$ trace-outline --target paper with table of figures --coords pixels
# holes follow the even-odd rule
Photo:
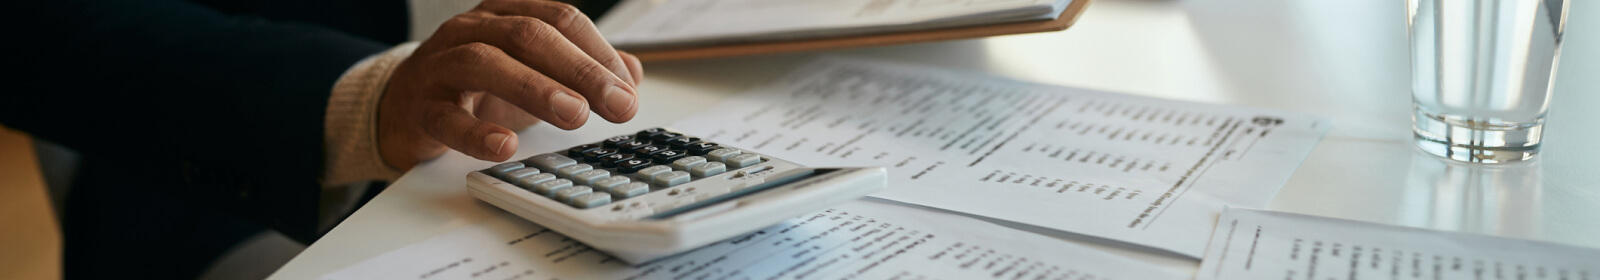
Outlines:
[[[1194,257],[1201,255],[1218,214],[1225,205],[1264,207],[1331,125],[1327,119],[1301,114],[1245,107],[1175,101],[1031,83],[969,73],[853,59],[825,58],[808,63],[787,76],[676,124],[675,128],[727,146],[751,150],[811,166],[889,166],[891,186],[876,197],[1012,221],[1159,248]]]
[[[961,216],[917,210],[911,206],[859,200],[706,246],[688,253],[632,267],[573,240],[506,213],[325,275],[322,279],[507,279],[900,279],[1000,279],[1089,280],[1130,279],[1176,280],[1190,277],[1119,256]]]
[[[1197,280],[1225,279],[1502,279],[1600,280],[1600,249],[1572,247],[1548,243],[1480,235],[1387,225],[1279,212],[1234,208],[1229,208],[1222,215],[1202,263]]]

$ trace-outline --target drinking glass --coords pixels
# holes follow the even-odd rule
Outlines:
[[[1407,0],[1407,19],[1412,61],[1414,142],[1422,150],[1434,155],[1465,162],[1506,163],[1530,160],[1539,153],[1541,131],[1546,116],[1565,23],[1567,0]]]

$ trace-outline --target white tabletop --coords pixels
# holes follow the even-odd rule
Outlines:
[[[986,72],[1030,81],[1208,103],[1238,104],[1331,116],[1336,124],[1276,196],[1268,209],[1358,220],[1529,239],[1600,249],[1600,148],[1600,96],[1600,1],[1571,1],[1566,37],[1541,157],[1533,163],[1495,166],[1461,165],[1419,154],[1411,147],[1409,65],[1403,6],[1399,1],[1277,1],[1273,0],[1169,1],[1097,0],[1072,29],[1062,32],[830,52],[836,54]],[[462,185],[465,173],[491,164],[453,153],[414,169],[278,271],[272,279],[308,279],[475,222],[500,211],[469,196]],[[633,122],[612,125],[596,118],[578,131],[566,132],[545,125],[522,131],[520,157],[650,127],[667,125],[785,72],[816,52],[700,61],[647,64],[641,110]],[[1199,260],[1142,249],[1104,245],[1078,236],[1001,222],[1007,225],[1114,252],[1182,272],[1194,272]]]

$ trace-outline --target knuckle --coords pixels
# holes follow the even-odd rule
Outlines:
[[[606,74],[610,73],[609,70],[598,64],[588,63],[590,64],[584,64],[574,69],[574,77],[580,82],[598,86],[608,83],[608,79],[606,79]]]
[[[569,30],[581,23],[580,20],[587,20],[587,17],[576,7],[569,4],[556,2],[552,8],[554,11],[550,15],[550,21],[555,28],[561,30]]]
[[[604,66],[609,67],[616,66],[614,67],[619,67],[620,71],[627,71],[627,64],[622,59],[619,55],[597,55],[597,62]],[[618,72],[617,75],[625,74],[625,72]]]
[[[539,84],[542,80],[532,74],[524,74],[514,77],[519,80],[516,82],[518,92],[514,94],[527,94],[532,96],[539,100],[544,100],[544,98],[538,98],[536,97],[547,96],[551,93],[545,91],[543,86]]]
[[[439,26],[439,30],[463,30],[469,28],[475,24],[477,20],[463,14],[461,15],[457,15],[447,20]]]
[[[522,18],[512,21],[509,25],[510,30],[507,34],[512,42],[516,42],[525,45],[542,45],[541,42],[550,40],[551,36],[556,32],[553,27],[540,20],[528,18]]]
[[[454,59],[474,64],[485,62],[492,57],[492,53],[499,51],[499,49],[486,43],[478,42],[474,42],[456,47],[452,53],[454,55]]]
[[[451,134],[447,131],[450,126],[447,116],[443,110],[433,109],[426,110],[421,114],[423,118],[423,129],[426,133],[435,137]],[[436,139],[442,141],[447,139]]]

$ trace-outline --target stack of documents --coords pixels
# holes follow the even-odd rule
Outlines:
[[[871,196],[1153,247],[1193,257],[1202,255],[1217,215],[1226,206],[1264,208],[1331,125],[1328,119],[1304,114],[1238,106],[1193,103],[1031,83],[964,72],[854,59],[827,58],[814,61],[776,82],[734,98],[671,126],[720,144],[752,150],[810,166],[887,166],[890,187]]]
[[[725,43],[797,39],[918,30],[1012,22],[1055,19],[1070,4],[1071,0],[1005,0],[989,1],[967,0],[819,0],[797,1],[767,0],[631,0],[619,3],[597,25],[608,41],[619,48],[630,49],[707,45]]]
[[[1560,279],[1584,280],[1600,279],[1600,250],[1489,236],[1385,225],[1288,213],[1230,208],[1222,214],[1196,280],[1251,279]]]
[[[716,143],[757,151],[812,166],[886,166],[891,187],[869,199],[854,201],[666,259],[632,266],[508,213],[323,276],[328,279],[1185,279],[1192,278],[1138,261],[948,212],[993,218],[1163,250],[1203,260],[1200,279],[1600,279],[1600,250],[1246,209],[1264,207],[1329,128],[1328,119],[1302,114],[1246,107],[1192,103],[1038,84],[968,73],[854,59],[827,58],[814,61],[784,77],[672,126]]]
[[[864,200],[849,203],[795,219],[684,254],[632,267],[582,244],[508,214],[407,247],[327,275],[322,279],[647,279],[1060,279],[1093,280],[1122,279],[1159,280],[1188,279],[1186,275],[1150,268],[1138,261],[957,215],[928,212],[909,207]]]

